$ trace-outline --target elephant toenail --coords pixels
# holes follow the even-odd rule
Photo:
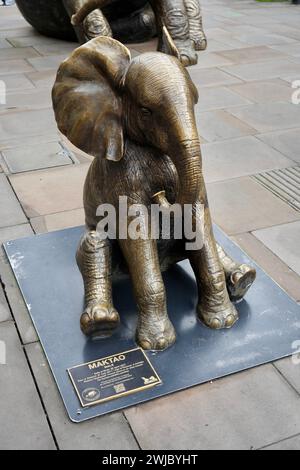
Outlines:
[[[211,321],[210,326],[213,329],[219,329],[223,326],[222,325],[219,319],[215,318]]]
[[[165,338],[160,338],[157,343],[157,349],[162,350],[166,348],[167,344],[167,342]]]
[[[119,317],[119,316],[116,310],[112,310],[110,313],[110,320],[113,321],[118,321]]]
[[[229,315],[226,319],[225,324],[226,327],[230,327],[234,324],[235,320],[235,317],[233,315]]]
[[[234,285],[238,283],[243,276],[243,273],[239,271],[235,271],[237,272],[232,273],[231,278],[231,280]]]
[[[81,316],[81,320],[80,321],[82,326],[85,327],[89,324],[90,320],[90,318],[88,314],[86,313],[85,313]]]
[[[98,309],[94,312],[94,320],[97,322],[103,321],[106,317],[106,315],[105,311]]]
[[[151,344],[150,342],[146,340],[143,340],[139,342],[141,348],[145,350],[151,350],[152,348]]]

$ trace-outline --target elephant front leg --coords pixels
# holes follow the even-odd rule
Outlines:
[[[189,24],[190,38],[195,44],[195,49],[199,51],[207,49],[207,39],[203,29],[203,25],[201,8],[199,0],[185,0],[185,2]]]
[[[156,240],[132,240],[128,239],[119,241],[120,245],[128,266],[133,284],[134,292],[139,311],[136,339],[139,345],[146,350],[163,350],[169,347],[175,342],[176,336],[175,331],[167,313],[166,294],[164,285],[160,269],[156,243]]]
[[[238,264],[227,255],[224,250],[221,246],[217,244],[217,248],[219,257],[224,269],[227,285],[228,293],[229,291],[230,299],[234,302],[238,302],[242,300],[246,294],[249,289],[252,285],[256,278],[256,269],[246,264]]]
[[[110,335],[119,323],[119,315],[113,305],[112,296],[111,271],[111,261],[110,242],[107,240],[102,240],[95,230],[89,230],[82,238],[79,245],[76,256],[77,263],[83,277],[85,292],[85,308],[80,321],[81,329],[86,335],[95,337],[106,336]]]
[[[188,255],[197,280],[199,294],[198,313],[200,319],[209,327],[214,329],[229,328],[238,320],[238,314],[234,306],[230,301],[226,285],[226,280],[224,270],[219,258],[216,244],[213,233],[210,215],[208,207],[206,207],[204,214],[203,241],[203,245],[202,249],[195,251],[189,251]]]

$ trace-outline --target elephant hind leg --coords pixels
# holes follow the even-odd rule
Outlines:
[[[224,250],[221,246],[217,244],[217,248],[219,257],[224,269],[226,280],[227,288],[229,293],[230,299],[234,302],[238,302],[242,300],[254,282],[256,278],[256,269],[246,264],[238,264],[227,255]]]
[[[76,256],[77,263],[83,277],[85,293],[85,308],[80,321],[81,328],[84,334],[94,337],[98,337],[109,336],[119,323],[119,315],[113,306],[112,293],[111,270],[111,249],[109,240],[102,240],[95,230],[88,230],[82,238],[79,245]]]
[[[156,21],[154,13],[152,9],[148,4],[144,8],[137,11],[128,16],[120,18],[111,22],[111,26],[114,37],[118,40],[125,43],[129,43],[140,42],[148,40],[154,37],[156,33]]]
[[[186,8],[188,17],[190,33],[190,39],[195,43],[195,49],[199,51],[207,49],[207,39],[203,29],[203,25],[201,8],[199,0],[185,0]]]

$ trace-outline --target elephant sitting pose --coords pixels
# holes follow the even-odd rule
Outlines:
[[[87,230],[81,241],[77,254],[77,261],[84,280],[86,306],[81,318],[81,328],[85,334],[98,336],[102,332],[112,331],[119,324],[119,315],[113,306],[112,293],[112,250],[120,250],[130,275],[139,312],[136,339],[143,349],[162,350],[170,346],[175,340],[175,332],[167,314],[166,295],[161,273],[161,266],[165,267],[180,260],[188,258],[194,271],[199,291],[198,316],[207,326],[216,329],[233,326],[239,316],[229,297],[236,300],[241,299],[255,278],[255,271],[246,265],[238,266],[215,243],[202,170],[200,145],[194,114],[194,106],[198,98],[198,93],[186,70],[176,58],[157,52],[148,52],[132,59],[127,48],[112,38],[98,37],[75,50],[69,58],[61,64],[53,90],[53,105],[59,129],[77,147],[95,157],[89,169],[84,188],[84,202]],[[157,197],[161,203],[176,203],[180,205],[201,203],[204,210],[203,249],[189,251],[185,250],[185,240],[154,240],[150,237],[143,239],[124,239],[117,236],[117,241],[104,240],[96,229],[100,217],[96,215],[98,206],[105,203],[113,205],[118,212],[119,196],[126,196],[129,204],[144,204],[148,209]],[[193,211],[193,222],[197,222],[197,211]],[[131,222],[128,216],[126,226]]]
[[[81,44],[99,35],[114,37],[122,42],[138,42],[148,40],[157,34],[159,38],[159,50],[167,53],[176,54],[185,65],[191,65],[197,62],[196,50],[204,50],[208,44],[203,30],[201,8],[198,0],[83,0],[16,0],[18,6],[24,17],[41,33],[65,39],[78,39]],[[69,19],[73,16],[74,30]]]

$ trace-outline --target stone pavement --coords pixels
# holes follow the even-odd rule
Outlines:
[[[300,6],[292,6],[287,3],[258,3],[253,0],[202,0],[206,30],[209,41],[208,51],[200,54],[198,65],[189,70],[200,91],[200,102],[197,108],[197,119],[202,140],[205,172],[214,220],[299,303],[300,299],[300,212],[295,205],[300,199],[300,186],[296,176],[300,163],[300,105],[292,104],[292,82],[300,79]],[[10,268],[1,249],[0,256],[0,352],[6,344],[6,365],[0,365],[0,449],[169,449],[300,449],[300,366],[295,366],[289,358],[207,384],[118,413],[81,424],[72,424],[67,416]],[[76,45],[40,36],[23,20],[16,7],[0,7],[0,79],[5,81],[7,88],[7,104],[0,106],[0,242],[16,238],[83,224],[82,187],[90,159],[73,148],[57,132],[51,108],[50,92],[58,65]],[[156,47],[154,42],[130,46],[134,54]],[[268,179],[269,189],[260,181]]]

